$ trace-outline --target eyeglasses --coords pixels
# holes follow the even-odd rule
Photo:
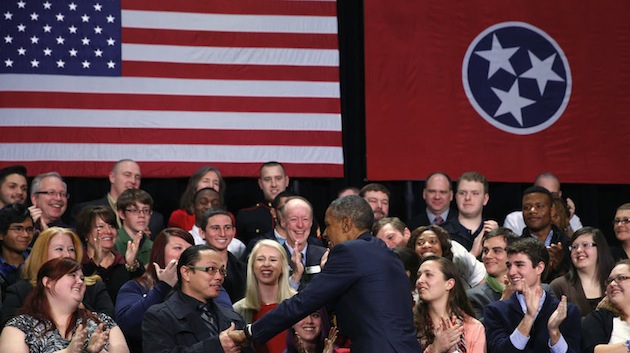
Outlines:
[[[142,214],[146,216],[148,216],[152,215],[152,210],[147,208],[145,209],[139,209],[133,208],[135,209],[126,209],[125,211],[135,215],[139,215]]]
[[[65,192],[45,191],[39,191],[34,193],[35,194],[46,195],[50,197],[56,197],[68,199],[70,198],[70,194]]]
[[[570,245],[568,248],[570,252],[580,250],[578,249],[582,248],[585,250],[591,248],[593,248],[597,246],[597,244],[593,242],[590,242],[586,243]]]
[[[207,267],[198,266],[190,265],[186,265],[186,267],[191,268],[189,269],[197,270],[209,273],[211,275],[215,275],[218,271],[223,277],[227,277],[228,273],[226,269],[224,268],[219,268],[211,266]]]
[[[630,279],[630,276],[624,275],[618,275],[613,278],[611,277],[607,278],[605,282],[606,286],[610,285],[613,281],[617,283],[618,284],[629,279]]]
[[[34,233],[34,227],[14,226],[9,228],[8,229],[17,233],[21,233],[26,232],[24,233],[30,234]]]
[[[630,223],[630,218],[622,218],[620,219],[616,218],[612,221],[612,225],[614,226],[620,223],[626,225]]]

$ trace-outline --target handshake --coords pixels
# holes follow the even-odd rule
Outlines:
[[[226,353],[236,353],[240,352],[249,345],[250,341],[245,334],[244,330],[236,330],[233,322],[230,327],[220,333],[219,338],[221,345]]]

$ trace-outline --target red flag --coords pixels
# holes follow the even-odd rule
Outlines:
[[[373,180],[422,179],[431,171],[442,170],[455,177],[468,170],[482,171],[491,181],[530,182],[539,172],[552,171],[564,182],[597,183],[628,183],[630,170],[620,164],[630,147],[630,121],[627,117],[630,106],[630,2],[620,0],[592,3],[578,3],[567,1],[435,1],[405,2],[404,6],[392,6],[388,1],[376,0],[365,3],[366,113],[368,178]]]
[[[336,5],[334,1],[293,2],[269,0],[220,1],[162,0],[21,1],[1,1],[0,21],[3,37],[0,43],[0,166],[19,163],[27,166],[30,175],[55,169],[65,176],[101,176],[107,173],[114,161],[128,157],[141,163],[144,176],[159,177],[188,176],[201,165],[214,165],[226,176],[256,176],[260,163],[272,160],[283,162],[292,176],[338,177],[343,175],[339,86]]]

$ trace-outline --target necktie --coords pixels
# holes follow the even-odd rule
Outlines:
[[[437,224],[438,225],[444,222],[443,218],[441,216],[437,216],[434,220],[434,224]]]
[[[200,304],[197,309],[201,311],[201,317],[208,328],[211,336],[214,336],[219,334],[217,322],[213,314],[208,307],[212,304]]]

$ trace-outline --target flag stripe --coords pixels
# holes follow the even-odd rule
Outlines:
[[[270,112],[297,113],[327,113],[340,114],[340,109],[338,99],[296,98],[240,97],[235,96],[225,97],[195,96],[172,96],[154,95],[95,94],[33,92],[18,92],[6,91],[0,98],[0,105],[4,107],[26,107],[37,108],[41,107],[77,109],[115,109],[181,111]]]
[[[300,48],[323,49],[338,49],[338,43],[336,34],[284,33],[230,32],[222,32],[218,31],[208,32],[193,31],[187,30],[155,29],[123,28],[122,35],[126,43],[133,44],[153,44],[187,46],[233,47],[248,48]]]
[[[264,16],[256,15],[208,14],[173,12],[122,10],[122,26],[128,28],[167,28],[177,30],[248,32],[283,33],[299,33],[332,34],[337,34],[337,19],[333,16],[284,16],[268,15]]]
[[[55,126],[72,127],[109,127],[116,126],[122,128],[204,129],[241,130],[314,131],[322,131],[341,132],[341,122],[339,114],[276,113],[216,112],[177,112],[179,119],[173,119],[173,113],[165,111],[65,109],[0,108],[0,126],[12,127],[23,126],[50,126],[53,121]]]
[[[108,144],[101,144],[87,143],[83,144],[71,143],[20,143],[10,144],[0,143],[0,149],[4,152],[0,160],[41,161],[52,161],[59,160],[59,156],[65,156],[64,161],[100,161],[107,160],[114,161],[120,159],[120,156],[127,156],[131,159],[142,161],[181,161],[181,156],[188,156],[187,160],[191,162],[208,162],[209,158],[214,161],[221,162],[249,163],[264,160],[274,160],[274,156],[282,155],[288,163],[342,163],[343,155],[341,147],[314,146],[269,146],[265,145],[253,146],[169,144],[126,144],[122,143]]]
[[[300,15],[323,16],[336,16],[336,4],[334,1],[326,2],[314,1],[310,2],[302,1],[295,2],[287,1],[262,1],[258,0],[220,1],[212,1],[204,2],[189,0],[180,1],[164,0],[122,0],[123,8],[131,10],[142,10],[186,12],[237,14],[262,15],[276,14],[277,15]]]
[[[339,70],[337,66],[331,67],[319,67],[275,65],[238,65],[216,64],[197,64],[165,63],[134,61],[128,61],[124,63],[123,73],[129,77],[164,77],[166,72],[172,78],[208,79],[223,80],[231,79],[240,80],[263,80],[296,81],[300,80],[309,81],[319,81],[334,82],[339,80]]]
[[[235,48],[178,46],[134,44],[123,44],[123,61],[147,61],[189,63],[235,64],[316,66],[338,66],[338,51],[334,50],[316,49],[272,48]]]
[[[249,131],[237,130],[205,130],[171,129],[165,135],[163,129],[153,129],[147,128],[122,130],[118,128],[86,128],[48,127],[44,129],[37,127],[3,127],[3,142],[8,143],[12,142],[19,143],[27,138],[43,143],[60,143],[68,141],[79,144],[96,143],[110,143],[115,142],[129,144],[152,144],[157,140],[162,144],[172,144],[201,145],[206,144],[210,141],[217,145],[237,145],[248,146],[265,145],[288,146],[339,146],[342,135],[338,132],[295,131],[289,135],[282,131],[253,130]]]

